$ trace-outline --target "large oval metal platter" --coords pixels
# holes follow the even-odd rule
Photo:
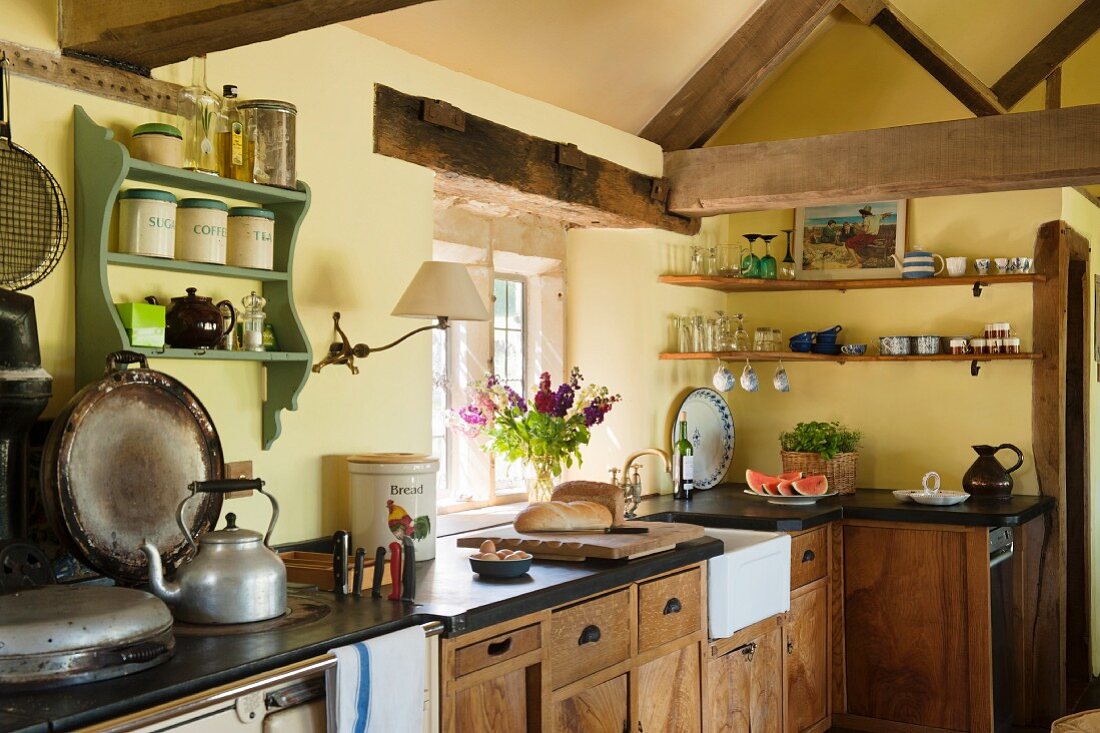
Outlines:
[[[688,436],[694,450],[694,488],[703,490],[712,488],[722,481],[732,462],[735,445],[735,428],[733,416],[723,397],[715,390],[708,388],[700,388],[689,393],[675,410],[669,446],[674,446],[679,437],[679,413],[687,411]]]
[[[222,478],[223,458],[220,442],[208,412],[194,394],[174,377],[149,369],[117,370],[78,392],[54,422],[43,455],[43,504],[54,531],[81,562],[123,583],[140,583],[148,580],[147,561],[140,548],[145,540],[157,546],[169,573],[185,559],[189,547],[175,517],[178,504],[189,495],[188,486],[193,481]],[[206,493],[201,500],[189,502],[183,520],[196,537],[212,528],[220,514],[222,495]]]

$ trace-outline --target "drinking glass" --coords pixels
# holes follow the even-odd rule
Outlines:
[[[777,279],[777,262],[770,252],[770,242],[778,235],[774,234],[764,234],[759,236],[765,242],[765,256],[761,258],[759,267],[761,279]]]
[[[783,338],[781,329],[773,328],[772,331],[772,351],[783,351]]]
[[[779,267],[779,279],[784,280],[792,280],[796,279],[796,270],[792,252],[792,239],[793,229],[781,229],[786,235],[786,254]]]
[[[669,316],[669,334],[668,347],[670,351],[682,352],[681,341],[681,317],[677,314],[673,314]]]
[[[702,352],[706,350],[706,327],[705,318],[700,315],[691,317],[692,352]]]
[[[719,267],[718,262],[718,249],[715,245],[706,249],[705,253],[704,274],[708,276],[715,276],[719,274],[718,271]]]
[[[735,314],[734,316],[737,320],[737,326],[732,337],[731,351],[748,351],[751,347],[751,341],[744,327],[743,319],[745,314]]]
[[[760,278],[760,259],[753,253],[753,246],[755,242],[761,235],[753,233],[741,235],[748,241],[747,254],[743,255],[741,263],[741,276],[747,278]]]
[[[678,318],[679,329],[678,336],[678,351],[681,353],[689,353],[693,351],[693,343],[692,330],[693,324],[691,316],[685,315]]]
[[[763,352],[770,351],[771,335],[771,327],[759,327],[755,329],[753,347],[753,351]]]
[[[689,275],[703,275],[704,263],[703,248],[698,246],[692,246],[691,253]]]
[[[716,338],[715,350],[719,352],[727,352],[733,350],[734,333],[731,318],[722,311],[717,311],[718,316],[716,320],[717,331]]]

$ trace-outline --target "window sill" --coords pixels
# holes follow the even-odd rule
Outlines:
[[[439,515],[437,519],[437,536],[441,537],[464,533],[512,523],[516,515],[527,506],[527,502],[518,502],[510,504]]]

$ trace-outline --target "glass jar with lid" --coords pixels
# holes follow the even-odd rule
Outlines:
[[[245,135],[245,169],[250,172],[252,182],[296,190],[296,120],[297,110],[294,105],[282,100],[241,100],[236,106]]]
[[[242,299],[243,310],[240,316],[241,329],[240,348],[247,351],[261,352],[265,350],[264,343],[264,336],[265,314],[263,309],[266,304],[266,300],[253,291]]]

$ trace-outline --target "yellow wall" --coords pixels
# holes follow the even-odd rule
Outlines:
[[[549,139],[570,140],[588,152],[649,174],[660,174],[663,159],[656,145],[590,120],[445,69],[337,25],[210,56],[209,84],[238,83],[242,96],[287,99],[298,105],[298,172],[313,189],[313,205],[300,234],[295,265],[295,298],[315,353],[323,353],[331,339],[331,312],[339,309],[351,338],[375,344],[393,339],[416,324],[387,315],[417,267],[432,255],[433,213],[432,175],[428,170],[371,153],[373,83],[383,83],[413,94],[444,98],[470,112]],[[312,376],[299,398],[299,410],[283,416],[283,433],[270,452],[260,450],[259,366],[252,364],[153,362],[193,388],[212,413],[229,460],[251,459],[284,507],[276,542],[315,537],[334,530],[336,492],[322,490],[322,456],[370,451],[429,449],[430,339],[420,336],[391,352],[370,357],[356,378],[339,366]],[[74,212],[72,176],[72,106],[82,104],[96,121],[122,131],[159,116],[140,108],[17,77],[12,82],[15,139],[41,158],[59,179]],[[45,367],[57,378],[49,414],[54,414],[73,392],[74,257],[70,248],[55,273],[29,293],[36,298]],[[208,296],[241,298],[249,287],[240,282],[139,271],[111,271],[117,299],[154,292],[171,296],[192,283]],[[13,0],[5,4],[5,38],[30,45],[51,47],[56,20],[52,6],[38,0]],[[616,373],[601,366],[603,350],[578,349],[574,361],[625,396],[614,417],[625,425],[648,420],[651,385],[645,381],[622,387]],[[649,232],[601,232],[599,239],[628,262],[638,253],[656,249],[672,235]],[[233,502],[244,526],[263,526],[267,510],[261,497]],[[656,371],[652,345],[648,342],[623,361]],[[626,283],[625,274],[608,261],[605,275],[614,283]],[[183,81],[187,68],[158,69],[158,75]],[[608,333],[622,331],[616,313],[603,314]],[[576,292],[596,285],[578,273]],[[605,465],[599,456],[589,463],[601,475]],[[653,442],[630,433],[628,441]]]

